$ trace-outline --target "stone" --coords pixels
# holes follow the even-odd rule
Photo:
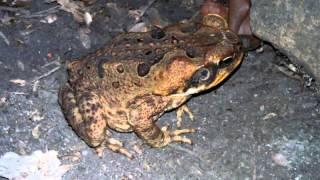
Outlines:
[[[262,39],[271,43],[278,49],[289,57],[294,62],[304,66],[306,70],[311,72],[317,80],[320,80],[320,5],[319,0],[310,0],[306,1],[294,0],[252,0],[251,14],[250,16],[252,29],[255,35]]]

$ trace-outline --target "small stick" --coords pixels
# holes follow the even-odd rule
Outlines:
[[[153,1],[149,2],[149,4],[143,8],[141,9],[140,13],[140,17],[142,17],[145,13],[147,10],[148,9],[150,8],[153,3],[155,3],[156,0],[151,0]]]
[[[57,66],[59,67],[56,67],[44,74],[36,78],[31,82],[34,83],[39,80],[52,74],[58,70],[59,70],[61,66]]]
[[[0,37],[3,38],[4,41],[9,47],[10,43],[10,42],[3,32],[0,31]]]
[[[58,60],[54,60],[41,66],[41,68],[44,68],[53,64],[60,65],[60,62]]]
[[[137,12],[137,16],[135,18],[137,23],[140,19],[151,6],[156,0],[153,0],[149,2],[148,5],[145,6],[137,10],[134,10]]]
[[[26,10],[21,8],[17,8],[11,7],[0,6],[0,11],[6,11],[19,13],[26,14],[30,14],[30,12]]]
[[[55,6],[45,10],[39,11],[29,15],[24,15],[20,17],[24,18],[28,18],[41,17],[43,17],[49,15],[47,14],[58,12],[60,10],[61,6],[59,5],[57,6]]]

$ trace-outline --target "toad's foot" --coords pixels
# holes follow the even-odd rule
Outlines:
[[[120,141],[116,139],[112,138],[107,138],[104,143],[100,144],[102,145],[98,147],[97,146],[96,151],[99,157],[102,157],[104,153],[104,149],[107,148],[114,152],[122,154],[129,158],[130,160],[133,159],[133,155],[125,148],[123,147],[123,143]]]
[[[163,141],[160,145],[159,147],[162,147],[167,145],[172,142],[179,142],[183,143],[192,144],[192,140],[191,139],[180,136],[180,135],[188,133],[193,133],[197,130],[193,129],[183,129],[171,131],[168,131],[167,127],[162,127],[161,130],[163,133],[164,134]]]
[[[194,116],[190,110],[187,106],[188,105],[183,105],[178,108],[176,113],[177,117],[177,127],[180,128],[182,123],[182,117],[184,113],[187,113],[189,117],[192,121],[194,120]]]

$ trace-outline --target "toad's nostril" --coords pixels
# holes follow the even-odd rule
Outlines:
[[[223,68],[228,67],[231,63],[232,65],[233,60],[234,60],[233,56],[229,56],[225,58],[219,63],[219,68]]]

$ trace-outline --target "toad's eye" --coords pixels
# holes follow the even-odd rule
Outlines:
[[[200,69],[198,72],[197,72],[199,80],[200,81],[204,81],[208,80],[210,76],[210,72],[209,69],[205,68]]]
[[[205,67],[203,67],[201,68],[193,74],[192,78],[188,81],[188,87],[196,87],[202,85],[207,85],[213,82],[214,81],[219,67],[214,64],[209,64]]]
[[[228,67],[232,62],[233,62],[234,58],[233,56],[229,56],[227,57],[226,57],[219,63],[219,67],[222,68]]]

